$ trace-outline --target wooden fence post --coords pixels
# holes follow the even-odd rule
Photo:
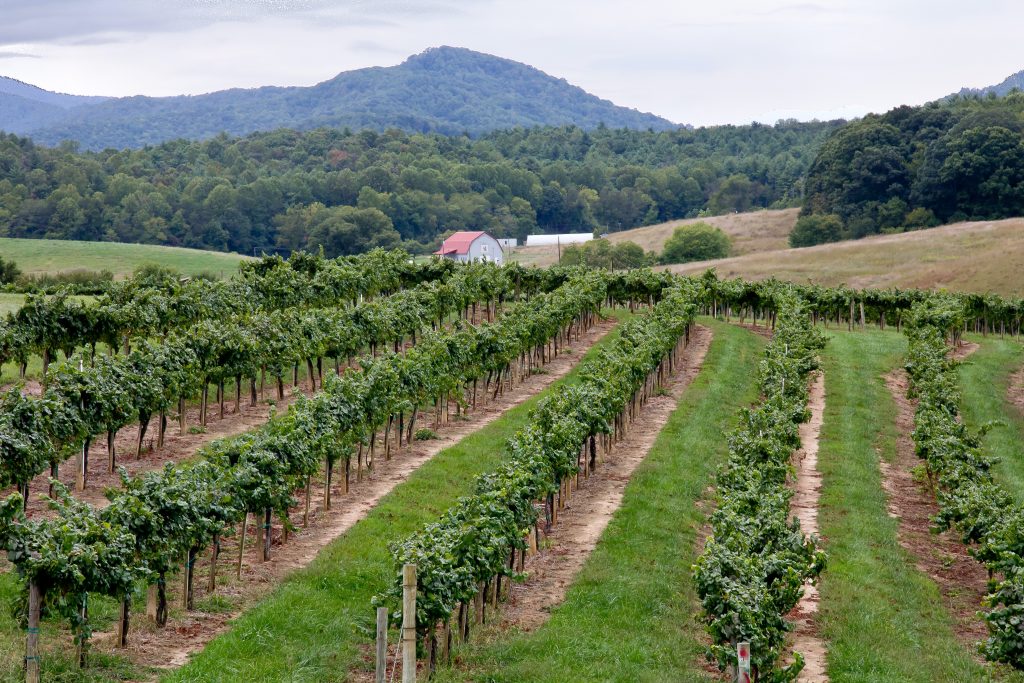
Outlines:
[[[402,652],[403,660],[402,683],[416,683],[416,594],[417,584],[415,564],[405,564],[403,568],[403,601],[402,624]]]
[[[39,586],[32,580],[29,584],[28,619],[25,662],[26,672],[26,683],[40,683],[40,666],[38,646],[39,638],[39,630],[41,607],[41,598]]]
[[[387,667],[387,655],[388,611],[386,607],[378,607],[376,615],[376,660],[375,683],[385,683],[385,679]]]

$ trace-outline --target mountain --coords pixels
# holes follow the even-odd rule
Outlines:
[[[982,96],[990,94],[994,94],[997,96],[1004,96],[1015,90],[1019,90],[1024,91],[1024,70],[1011,75],[998,84],[979,88],[963,88],[954,95],[965,96]]]
[[[45,125],[52,125],[60,121],[69,110],[80,106],[99,103],[110,98],[80,96],[51,92],[15,79],[0,76],[0,128],[12,132],[23,134]]]
[[[461,48],[441,47],[426,50],[393,67],[371,67],[342,73],[329,80],[310,87],[263,87],[255,89],[233,89],[195,96],[115,98],[67,106],[67,96],[22,86],[58,99],[50,100],[0,89],[0,129],[26,134],[44,145],[75,139],[85,148],[138,147],[177,138],[206,139],[223,132],[236,135],[279,128],[309,129],[323,126],[382,129],[392,127],[414,132],[464,133],[479,134],[500,128],[573,124],[591,130],[603,124],[612,128],[669,130],[679,126],[663,118],[619,106],[525,64]],[[6,100],[18,96],[22,101]]]
[[[60,109],[69,109],[88,104],[94,104],[110,99],[106,97],[72,95],[48,91],[12,78],[0,76],[0,94],[19,97],[23,99],[56,107]]]

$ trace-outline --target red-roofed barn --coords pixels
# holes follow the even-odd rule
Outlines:
[[[434,253],[443,257],[462,262],[481,261],[493,262],[499,265],[503,265],[504,257],[501,247],[497,240],[484,231],[461,231],[453,234],[443,241],[441,248]]]

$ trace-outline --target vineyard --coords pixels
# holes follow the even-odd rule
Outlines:
[[[614,680],[890,681],[1024,680],[1024,386],[1023,301],[987,295],[839,288],[635,270],[622,272],[413,261],[400,251],[337,258],[301,254],[244,261],[234,276],[215,281],[146,268],[86,302],[65,292],[31,296],[0,323],[0,359],[18,378],[0,393],[0,530],[9,560],[0,576],[0,681]]]

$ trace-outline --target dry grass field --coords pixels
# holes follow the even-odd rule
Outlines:
[[[710,217],[678,220],[612,233],[607,238],[612,243],[631,241],[639,245],[647,252],[661,252],[665,243],[677,226],[704,221],[720,228],[732,239],[734,255],[739,256],[757,252],[784,249],[788,246],[788,236],[796,221],[800,209],[768,210]],[[557,262],[557,246],[517,248],[511,258],[525,265],[548,266]]]
[[[1024,218],[996,221],[965,222],[931,229],[894,235],[886,235],[801,249],[781,249],[762,251],[715,261],[689,263],[669,267],[674,272],[697,273],[714,266],[721,276],[759,279],[772,276],[798,282],[814,282],[829,286],[844,284],[856,287],[911,287],[973,291],[989,291],[1008,296],[1024,296]]]
[[[669,266],[673,272],[698,273],[710,267],[716,268],[721,276],[760,279],[773,276],[786,280],[832,285],[845,284],[856,287],[904,287],[941,288],[964,291],[990,291],[1004,295],[1024,296],[1024,218],[958,223],[922,231],[880,236],[801,249],[788,249],[788,236],[798,216],[798,208],[774,211],[761,211],[671,222],[614,233],[607,238],[612,242],[633,241],[648,251],[659,251],[676,226],[703,220],[719,227],[733,240],[734,256],[725,259]],[[525,265],[547,266],[556,262],[558,253],[554,247],[519,248],[511,257]]]

